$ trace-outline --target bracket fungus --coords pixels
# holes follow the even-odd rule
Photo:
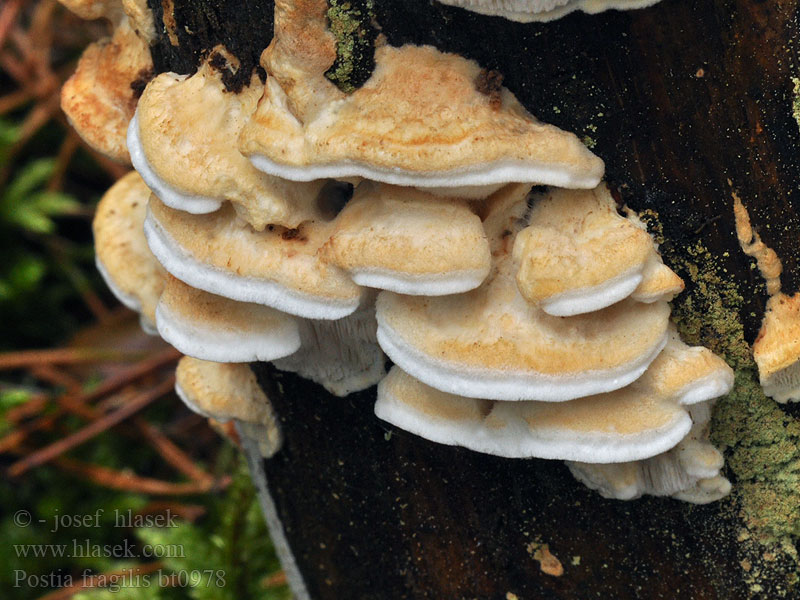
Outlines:
[[[622,10],[644,8],[657,3],[661,0],[437,0],[441,3],[466,9],[478,13],[491,16],[496,16],[523,23],[538,21],[546,22],[557,19],[577,10],[592,14],[612,9]]]
[[[123,18],[110,40],[102,40],[89,46],[81,56],[76,71],[64,85],[61,92],[61,106],[70,123],[86,142],[97,151],[122,163],[128,163],[130,159],[126,143],[126,131],[133,116],[141,89],[152,74],[153,64],[147,44],[134,31],[127,18]]]
[[[514,258],[520,265],[516,277],[520,292],[530,302],[541,305],[543,311],[554,316],[569,316],[599,310],[631,296],[641,301],[670,300],[683,289],[683,281],[663,264],[651,237],[641,223],[618,214],[615,201],[604,185],[593,190],[579,191],[552,189],[537,199],[527,219],[532,223],[517,235],[513,248]]]
[[[145,223],[145,232],[151,249],[167,271],[192,286],[239,301],[263,304],[294,315],[317,319],[338,319],[354,312],[361,302],[362,291],[343,271],[322,261],[316,253],[328,237],[330,227],[327,223],[307,222],[293,232],[279,227],[259,233],[238,219],[230,206],[210,214],[194,215],[169,208],[153,195]]]
[[[224,56],[220,49],[190,77],[164,72],[149,83],[138,104],[136,114],[128,129],[128,141],[134,166],[163,203],[172,208],[198,214],[217,211],[225,200],[231,201],[238,212],[257,230],[263,230],[269,223],[292,228],[315,216],[316,198],[324,182],[300,183],[290,182],[267,175],[257,170],[237,151],[236,142],[240,131],[255,109],[263,86],[257,74],[253,73],[250,84],[235,94],[226,91],[220,73],[209,65],[214,56]]]
[[[756,260],[758,269],[765,281],[769,297],[761,328],[753,346],[753,355],[759,371],[760,382],[765,394],[779,402],[800,401],[800,291],[791,297],[781,291],[782,264],[776,253],[764,243],[752,227],[749,215],[739,197],[734,194],[734,212],[738,240],[744,253]]]
[[[691,348],[682,343],[674,331],[668,345],[638,381],[619,390],[558,403],[493,401],[457,396],[426,386],[395,366],[389,376],[380,383],[375,411],[379,417],[407,430],[437,442],[464,446],[480,452],[502,456],[521,458],[535,457],[601,463],[616,463],[649,458],[673,448],[691,432],[693,420],[686,406],[709,401],[729,392],[733,384],[733,372],[723,361],[704,348]]]
[[[332,178],[362,177],[391,184],[423,188],[449,195],[482,197],[508,182],[526,182],[582,188],[597,186],[605,167],[574,135],[536,121],[505,87],[486,94],[476,86],[482,72],[476,62],[426,46],[378,47],[375,53],[375,70],[363,86],[346,96],[323,76],[335,56],[333,37],[327,32],[315,37],[314,44],[292,53],[311,34],[296,23],[311,21],[319,29],[327,3],[321,0],[310,0],[298,3],[276,2],[275,38],[261,58],[268,77],[263,96],[251,120],[242,130],[239,149],[260,169],[272,175],[298,181]]]
[[[122,15],[122,2],[119,0],[59,0],[59,2],[81,18],[87,20],[91,20],[105,18],[113,22],[118,21]]]
[[[282,445],[282,436],[278,422],[268,399],[258,384],[254,375],[248,366],[244,364],[220,363],[210,362],[184,356],[179,362],[176,371],[176,392],[186,405],[199,414],[223,423],[234,419],[259,442],[259,448],[263,456],[268,458],[276,453]]]
[[[322,250],[325,259],[349,272],[354,282],[363,286],[389,290],[404,294],[434,296],[458,293],[477,288],[489,273],[491,261],[488,241],[480,220],[465,201],[453,198],[437,198],[418,190],[364,182],[358,186],[354,195],[337,217],[332,235]]]
[[[488,399],[561,401],[617,389],[637,380],[666,344],[669,308],[666,302],[642,303],[627,299],[598,313],[583,314],[567,319],[552,316],[526,301],[519,292],[514,276],[515,267],[511,250],[517,232],[527,219],[529,186],[518,185],[502,189],[489,200],[491,207],[484,223],[491,242],[494,261],[493,271],[481,287],[461,295],[435,298],[404,296],[382,291],[377,302],[378,340],[389,357],[408,373],[427,384],[450,393]]]
[[[152,254],[144,237],[142,227],[145,217],[150,190],[135,171],[127,174],[113,185],[104,195],[97,207],[93,223],[96,263],[98,270],[113,293],[124,305],[141,314],[143,329],[155,333],[156,307],[164,286],[165,271]]]
[[[285,357],[300,349],[300,336],[297,320],[289,315],[263,305],[239,302],[194,288],[167,274],[165,286],[156,308],[156,322],[159,335],[166,341],[185,354],[211,361],[243,363],[253,361],[267,361]]]
[[[98,265],[113,291],[186,356],[178,366],[177,391],[193,409],[218,419],[236,419],[269,441],[265,454],[277,449],[275,419],[245,362],[262,360],[316,382],[339,397],[378,384],[377,416],[429,439],[504,457],[567,459],[577,478],[606,495],[627,499],[644,493],[667,494],[700,503],[726,493],[720,455],[706,439],[710,403],[733,385],[730,369],[706,349],[685,346],[671,327],[668,301],[684,287],[680,278],[662,262],[656,244],[633,212],[621,215],[602,180],[605,165],[572,134],[536,121],[506,88],[480,84],[486,73],[473,61],[426,46],[377,44],[374,71],[362,86],[347,95],[324,76],[336,57],[335,40],[327,29],[326,0],[275,1],[275,37],[260,59],[268,75],[264,83],[255,71],[239,92],[227,91],[215,63],[236,70],[239,62],[221,46],[212,50],[193,75],[162,73],[148,83],[128,128],[128,147],[135,169],[105,194],[95,219]],[[601,2],[550,2],[535,10],[599,9]],[[142,3],[127,0],[129,14]],[[387,376],[386,355],[396,364]]]
[[[678,445],[668,451],[643,460],[607,464],[567,461],[567,465],[575,478],[607,498],[630,500],[645,494],[660,496],[671,496],[677,499],[696,504],[706,504],[726,496],[731,490],[731,483],[720,473],[724,465],[723,455],[708,441],[708,431],[711,414],[711,402],[707,401],[686,407],[694,423],[689,432]]]

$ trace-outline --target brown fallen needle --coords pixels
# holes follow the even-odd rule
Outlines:
[[[226,475],[216,479],[210,478],[208,481],[177,483],[136,475],[127,471],[118,471],[94,464],[86,463],[65,457],[54,458],[53,463],[64,470],[85,478],[101,486],[114,489],[142,494],[165,495],[177,496],[208,493],[209,491],[225,489],[231,483],[231,477]]]
[[[33,453],[11,465],[7,472],[9,476],[14,477],[18,476],[30,469],[45,463],[92,438],[121,422],[172,390],[174,385],[174,376],[160,383],[153,388],[137,394],[118,409],[105,415],[90,423],[81,429]]]
[[[22,351],[0,354],[0,370],[26,368],[42,364],[71,364],[84,362],[107,361],[128,361],[140,359],[144,356],[145,350],[129,351],[93,348],[61,348],[63,349]]]
[[[79,406],[87,404],[105,396],[177,360],[182,355],[172,348],[168,348],[152,357],[137,363],[117,374],[105,380],[92,390],[73,397],[62,396],[59,400],[61,406],[54,411],[32,422],[21,425],[0,440],[0,453],[6,452],[19,445],[27,436],[36,431],[50,427],[67,411],[80,414]],[[23,405],[17,409],[21,412],[20,417],[28,417],[35,413],[36,409],[43,410],[48,404],[46,400],[36,402],[25,410]]]

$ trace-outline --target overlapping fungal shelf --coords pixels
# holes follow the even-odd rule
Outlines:
[[[261,57],[267,81],[255,75],[239,93],[227,92],[215,65],[237,66],[221,47],[191,77],[165,72],[149,82],[127,127],[127,145],[135,170],[110,189],[101,202],[95,222],[98,267],[120,301],[143,314],[143,322],[186,355],[178,370],[178,393],[194,409],[205,415],[251,423],[270,438],[269,453],[279,444],[269,406],[243,363],[266,360],[318,383],[339,397],[379,383],[375,411],[379,418],[428,439],[505,457],[567,459],[576,477],[605,496],[628,499],[647,493],[707,503],[728,493],[720,455],[707,440],[711,403],[732,388],[733,374],[726,364],[706,349],[686,347],[671,326],[668,301],[683,289],[683,281],[663,263],[655,244],[634,213],[621,213],[602,180],[605,165],[573,135],[538,121],[474,62],[424,46],[378,47],[373,77],[347,96],[323,76],[335,56],[324,0],[276,1],[274,38]],[[572,7],[573,3],[552,3],[547,10]],[[584,11],[598,5],[581,1]],[[387,356],[395,365],[386,373]]]

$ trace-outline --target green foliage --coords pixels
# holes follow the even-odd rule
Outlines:
[[[145,587],[143,586],[135,587],[126,586],[114,591],[106,589],[88,592],[82,592],[73,596],[73,600],[163,600],[166,598],[161,587]]]
[[[0,165],[5,165],[7,162],[10,150],[12,146],[19,138],[20,131],[19,127],[4,119],[0,119]]]
[[[77,221],[73,218],[82,213],[82,204],[71,195],[46,189],[56,167],[55,158],[46,152],[55,147],[50,140],[36,139],[26,145],[24,153],[16,152],[12,161],[11,151],[19,141],[20,127],[6,119],[0,119],[0,256],[0,316],[6,333],[0,337],[0,350],[51,344],[59,341],[77,325],[73,305],[79,306],[81,289],[87,278],[83,273],[91,268],[91,239],[87,220]]]
[[[22,167],[0,196],[0,218],[7,226],[18,227],[24,231],[42,234],[52,233],[57,228],[53,218],[76,212],[81,206],[76,200],[63,193],[49,191],[41,188],[49,179],[55,169],[55,161],[51,158],[44,158],[33,161]]]
[[[0,436],[5,434],[10,430],[10,425],[6,418],[7,411],[27,402],[31,397],[31,393],[27,390],[15,387],[10,387],[6,389],[0,389]]]

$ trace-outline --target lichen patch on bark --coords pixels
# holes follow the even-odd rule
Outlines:
[[[373,0],[329,0],[328,17],[331,31],[336,39],[336,60],[329,70],[325,73],[326,77],[334,83],[344,92],[349,93],[361,86],[371,75],[375,65],[373,56],[377,30],[372,24],[374,17],[373,8]]]
[[[764,394],[759,384],[758,374],[739,314],[745,301],[731,276],[725,276],[712,255],[699,240],[693,247],[683,249],[683,259],[677,253],[665,256],[666,261],[686,279],[687,290],[674,301],[673,316],[684,340],[688,343],[704,345],[725,358],[736,372],[735,387],[731,393],[717,402],[712,420],[711,439],[726,454],[726,462],[734,484],[733,499],[739,507],[741,519],[749,534],[746,538],[762,545],[774,545],[797,560],[795,545],[800,537],[800,422],[784,413],[775,402]],[[657,215],[651,212],[642,216],[658,239],[660,227]]]

